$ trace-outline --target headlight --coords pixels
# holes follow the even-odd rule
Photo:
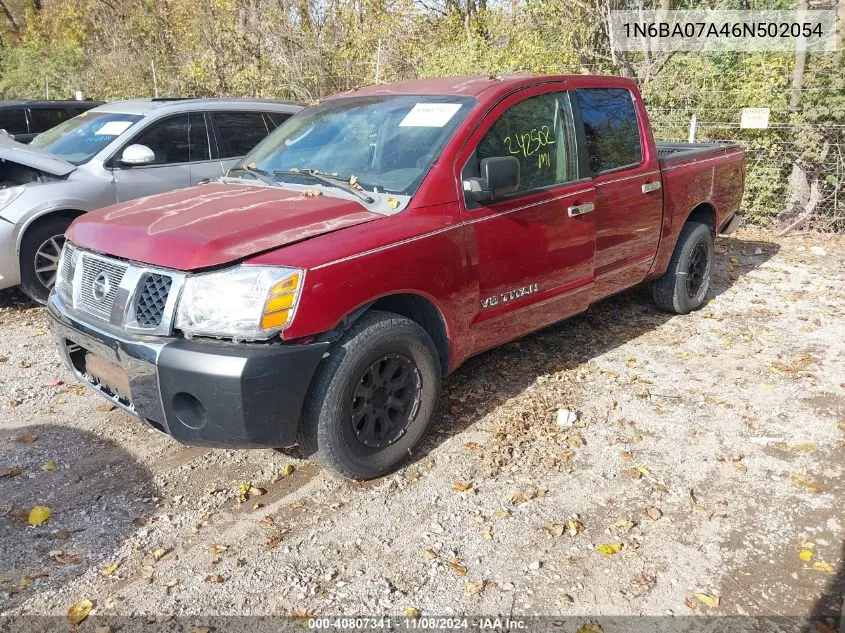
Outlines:
[[[288,326],[292,322],[305,271],[289,268],[242,265],[224,271],[188,276],[183,287],[176,318],[176,328],[181,330],[186,336],[201,335],[240,339],[266,339]]]
[[[17,186],[0,189],[0,209],[3,209],[21,195],[24,191],[24,186]]]

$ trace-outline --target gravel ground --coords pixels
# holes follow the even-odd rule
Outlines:
[[[447,379],[436,425],[416,459],[393,475],[366,484],[340,480],[287,452],[189,449],[147,428],[76,385],[56,358],[43,311],[12,290],[0,294],[0,615],[61,614],[80,599],[91,599],[97,615],[189,614],[491,614],[656,615],[721,614],[831,618],[842,608],[845,550],[845,237],[811,235],[776,240],[766,232],[745,229],[736,237],[718,239],[715,281],[708,304],[696,314],[675,317],[657,312],[642,287],[600,303],[585,314],[472,360]],[[36,527],[26,523],[34,505],[51,507],[51,518]],[[561,409],[578,413],[571,425]]]

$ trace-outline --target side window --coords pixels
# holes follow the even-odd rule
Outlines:
[[[27,133],[27,126],[24,108],[9,109],[0,109],[0,129],[4,129],[11,135]]]
[[[268,133],[262,113],[258,112],[213,112],[211,116],[217,129],[220,143],[220,158],[231,158],[245,155],[262,140],[266,137]]]
[[[148,147],[155,153],[155,160],[152,164],[170,164],[200,161],[209,159],[210,155],[207,132],[204,116],[200,114],[190,114],[171,117],[154,123],[131,141],[132,144],[140,144]]]
[[[270,112],[268,113],[264,113],[266,118],[269,122],[271,124],[271,128],[275,128],[279,126],[293,115],[286,113]]]
[[[39,133],[52,128],[72,117],[65,109],[51,108],[30,108],[30,116],[32,128],[31,133]]]
[[[481,159],[504,156],[516,156],[520,163],[520,183],[518,191],[528,191],[577,180],[577,154],[572,113],[567,93],[552,93],[529,98],[511,107],[495,122],[480,142],[468,168],[473,168],[477,172]]]
[[[605,171],[638,165],[642,159],[642,150],[640,141],[639,126],[633,99],[631,93],[626,89],[590,89],[575,90],[584,126],[590,169],[594,175]]]

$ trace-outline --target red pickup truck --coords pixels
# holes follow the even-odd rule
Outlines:
[[[436,409],[441,378],[471,356],[588,309],[591,303],[648,280],[659,308],[683,314],[703,305],[710,280],[716,234],[735,229],[745,178],[744,153],[733,144],[656,144],[636,85],[624,78],[589,76],[517,76],[430,79],[362,88],[328,98],[291,118],[219,181],[112,206],[80,217],[70,227],[48,308],[60,352],[76,377],[129,413],[185,444],[232,447],[279,447],[298,443],[305,454],[342,475],[363,480],[389,472],[415,451]]]

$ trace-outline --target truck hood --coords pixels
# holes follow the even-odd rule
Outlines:
[[[0,135],[0,159],[15,163],[59,177],[64,176],[75,170],[76,166],[54,154],[42,151],[29,145],[22,144],[4,135]]]
[[[77,245],[107,254],[157,266],[187,271],[212,267],[240,260],[261,252],[337,230],[378,219],[384,216],[367,211],[360,203],[326,195],[306,197],[300,192],[280,188],[235,184],[212,183],[139,199],[105,208],[82,216],[75,221],[67,233],[68,238]]]

